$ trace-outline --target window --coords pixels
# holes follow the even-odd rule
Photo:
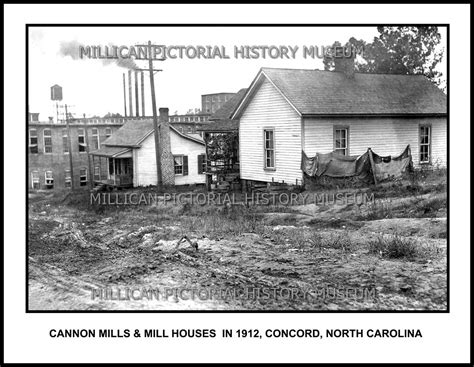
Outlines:
[[[349,128],[347,127],[335,127],[334,132],[334,151],[339,154],[347,156],[349,155],[349,143],[348,145]]]
[[[38,145],[37,130],[35,129],[30,129],[29,140],[29,149],[30,153],[35,154],[39,153],[38,152]]]
[[[70,170],[66,169],[68,170],[65,170],[65,187],[68,188],[72,187],[71,174]]]
[[[81,168],[80,171],[80,186],[86,186],[87,184],[87,169],[85,168]]]
[[[95,166],[94,169],[94,180],[96,181],[100,181],[100,166]]]
[[[205,154],[201,154],[197,156],[198,160],[198,174],[202,174],[206,172],[206,156]]]
[[[110,137],[112,133],[112,129],[110,128],[106,128],[105,130],[105,134],[106,138],[109,138]]]
[[[421,125],[420,128],[420,163],[429,164],[431,161],[431,126],[427,125]]]
[[[32,171],[31,174],[31,184],[33,189],[38,189],[40,188],[40,184],[39,173],[38,171]]]
[[[53,172],[51,171],[46,171],[45,174],[45,184],[48,189],[50,189],[54,187],[54,183]]]
[[[92,147],[94,150],[98,150],[100,146],[99,134],[99,130],[97,128],[93,128],[92,131]]]
[[[182,176],[188,175],[188,157],[183,155],[175,155],[174,158],[174,163],[175,175],[184,175]]]
[[[63,129],[62,132],[63,150],[64,153],[69,153],[68,137],[67,130],[68,129]]]
[[[78,138],[79,152],[84,152],[86,151],[85,136],[85,131],[83,128],[79,128],[81,129],[78,129]]]
[[[114,173],[114,159],[112,158],[108,158],[109,174],[109,175],[113,175]]]
[[[275,156],[274,145],[275,147],[274,140],[274,130],[272,129],[265,129],[264,132],[264,168],[267,169],[275,169]]]
[[[44,153],[52,153],[52,139],[51,130],[49,129],[44,129],[43,132],[44,151]]]
[[[183,173],[183,156],[174,156],[174,169],[175,175],[182,175]]]

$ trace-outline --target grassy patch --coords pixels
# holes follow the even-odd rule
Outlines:
[[[384,258],[391,259],[406,259],[410,260],[419,259],[425,259],[431,257],[440,252],[440,250],[434,246],[421,246],[411,239],[403,237],[397,234],[395,236],[389,237],[383,237],[381,236],[376,239],[371,241],[368,243],[369,253],[378,255]]]
[[[355,245],[352,241],[347,232],[346,233],[345,231],[338,234],[332,236],[328,239],[323,242],[322,246],[326,248],[330,248],[338,250],[342,250],[344,252],[353,252],[355,249]]]

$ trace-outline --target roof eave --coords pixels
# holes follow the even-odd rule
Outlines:
[[[303,113],[302,117],[330,118],[337,118],[342,117],[346,118],[369,117],[374,117],[372,118],[381,117],[402,117],[406,118],[421,117],[447,117],[447,113],[337,113],[321,114],[307,113]]]

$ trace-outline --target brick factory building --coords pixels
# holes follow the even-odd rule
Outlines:
[[[107,168],[105,164],[92,167],[93,173],[90,172],[86,144],[86,135],[89,141],[90,150],[99,149],[103,142],[124,124],[124,118],[75,119],[70,122],[72,155],[73,161],[73,175],[71,176],[68,144],[67,139],[67,126],[63,123],[41,122],[30,115],[28,126],[27,142],[28,152],[28,188],[32,190],[43,189],[71,188],[71,179],[75,188],[87,187],[91,177],[105,177]]]
[[[213,114],[218,110],[228,101],[237,94],[235,93],[216,93],[210,94],[201,95],[201,111],[204,113],[208,113]]]

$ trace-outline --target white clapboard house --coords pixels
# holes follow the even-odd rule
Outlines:
[[[425,77],[420,75],[371,74],[347,72],[347,68],[340,71],[307,70],[262,68],[258,73],[232,115],[232,119],[240,119],[239,129],[240,159],[240,178],[246,180],[270,182],[300,183],[303,178],[301,167],[302,150],[309,158],[318,153],[328,153],[334,151],[351,156],[363,154],[370,148],[379,155],[398,155],[410,144],[414,167],[429,166],[443,167],[447,165],[447,96]]]
[[[109,138],[104,142],[99,150],[90,153],[95,161],[105,159],[108,163],[108,171],[102,175],[96,184],[103,184],[114,187],[132,187],[157,185],[157,176],[155,146],[153,122],[150,118],[143,120],[129,120]],[[195,184],[203,184],[207,181],[204,173],[205,155],[205,144],[200,134],[185,134],[166,123],[162,130],[162,144],[165,150],[162,154],[162,167],[163,183],[176,185]]]

